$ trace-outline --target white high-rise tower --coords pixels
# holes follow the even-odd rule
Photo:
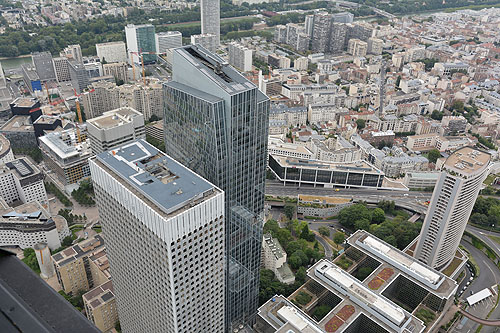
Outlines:
[[[216,36],[216,47],[219,47],[220,43],[220,0],[201,0],[200,4],[201,16],[201,34],[211,34]]]
[[[491,156],[487,153],[468,147],[464,147],[451,154],[442,165],[442,171],[433,193],[432,197],[416,248],[415,257],[430,266],[439,270],[449,263],[454,257],[465,229],[482,183],[488,174]]]
[[[225,292],[225,257],[224,192],[144,141],[139,140],[108,152],[104,152],[91,159],[90,166],[111,270],[121,326],[125,332],[224,332]]]

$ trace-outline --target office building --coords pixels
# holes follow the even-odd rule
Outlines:
[[[10,142],[4,135],[0,134],[0,165],[13,161],[15,158],[13,152],[11,148]]]
[[[202,47],[188,46],[174,50],[173,81],[164,84],[165,92],[165,140],[167,153],[177,160],[222,188],[226,196],[226,248],[227,272],[226,330],[230,331],[246,323],[253,322],[258,304],[259,267],[261,250],[264,201],[264,189],[266,160],[269,99],[225,61]]]
[[[54,67],[52,59],[52,55],[48,52],[36,52],[31,54],[33,64],[41,82],[54,81],[57,79],[55,74]]]
[[[25,203],[33,201],[37,201],[44,205],[48,204],[47,196],[43,182],[43,175],[38,168],[34,165],[25,157],[22,157],[8,162],[0,166],[0,196],[9,204],[18,203],[20,202]]]
[[[269,155],[269,166],[279,181],[282,181],[285,185],[290,184],[299,185],[312,185],[316,187],[338,187],[355,188],[362,187],[367,188],[378,187],[382,187],[384,176],[383,172],[365,161],[360,161],[341,163],[311,160],[303,160],[276,155]]]
[[[104,112],[116,109],[120,107],[120,95],[115,83],[103,81],[92,83],[89,91],[85,91],[81,96],[82,103],[85,114],[88,119],[97,117],[103,114]]]
[[[119,319],[112,281],[109,281],[96,287],[82,296],[87,318],[96,325],[97,328],[103,332],[107,332],[115,328],[116,323]]]
[[[33,128],[35,132],[36,137],[39,137],[44,135],[48,132],[56,130],[59,127],[63,128],[63,124],[60,117],[56,116],[41,115],[38,119],[37,118],[33,124]]]
[[[120,82],[127,83],[128,81],[128,66],[126,62],[118,62],[114,63],[104,64],[102,66],[104,76],[110,76],[114,77],[115,81]]]
[[[333,332],[352,333],[365,332],[388,333],[402,333],[411,332],[418,333],[434,331],[440,321],[453,304],[458,286],[453,279],[419,262],[414,258],[379,239],[363,230],[359,230],[348,238],[345,253],[334,260],[322,259],[307,270],[308,281],[287,298],[278,294],[259,308],[257,323],[254,328],[257,333],[287,332],[291,333],[314,332]],[[431,314],[433,319],[426,322],[422,321],[417,313],[423,308]],[[330,310],[320,319],[313,314],[320,304]],[[303,306],[297,301],[305,292],[312,300]],[[370,275],[362,277],[358,276],[358,271],[362,266],[371,271]],[[349,269],[345,269],[345,262],[349,264]]]
[[[439,178],[440,173],[436,172],[407,172],[403,180],[403,184],[411,189],[419,189],[434,188]]]
[[[32,125],[30,116],[17,115],[19,116],[14,116],[10,119],[3,125],[0,128],[0,133],[6,137],[9,141],[12,148],[31,148],[38,145],[38,144],[33,125]]]
[[[220,43],[220,0],[200,0],[201,24],[201,34],[211,34],[215,36],[215,48],[212,52],[219,47]]]
[[[36,71],[34,66],[30,64],[22,64],[21,67],[23,78],[23,80],[26,86],[30,91],[31,93],[35,93],[42,90],[42,83],[39,76]]]
[[[45,243],[52,250],[59,248],[64,238],[71,235],[65,218],[58,215],[52,217],[38,201],[32,201],[19,205],[14,208],[8,206],[6,202],[0,198],[0,246],[16,246],[22,249],[28,248],[32,248],[39,243]],[[47,201],[43,204],[47,207]]]
[[[152,24],[136,25],[130,24],[125,27],[126,40],[128,53],[128,59],[132,59],[131,65],[141,65],[141,52],[143,52],[143,58],[144,64],[156,63],[156,51],[155,28]]]
[[[71,84],[78,94],[80,94],[88,87],[89,83],[89,74],[86,69],[84,64],[76,61],[77,60],[69,60],[68,65],[71,80]]]
[[[156,44],[156,52],[159,54],[164,54],[168,50],[182,46],[182,33],[178,31],[167,31],[165,32],[160,32],[155,34]]]
[[[272,270],[279,281],[286,284],[292,284],[295,282],[295,278],[289,266],[286,261],[287,255],[281,246],[277,239],[272,237],[271,234],[265,234],[263,239],[262,246],[262,259],[263,267],[266,269]]]
[[[229,62],[231,65],[244,72],[252,70],[252,55],[253,51],[250,49],[234,42],[228,45]]]
[[[348,12],[339,12],[341,13],[336,13],[332,14],[332,21],[336,23],[352,23],[354,18],[354,16],[352,13]]]
[[[82,291],[87,291],[94,286],[90,269],[90,262],[89,258],[97,253],[101,252],[105,247],[103,238],[98,233],[98,235],[78,243],[62,251],[52,255],[58,281],[64,292],[68,294],[77,295]]]
[[[55,175],[64,186],[73,184],[86,177],[90,177],[90,172],[88,162],[88,158],[92,156],[89,139],[85,139],[82,132],[79,139],[75,128],[57,132],[53,132],[39,138],[40,147],[46,166],[53,171]]]
[[[59,294],[13,253],[5,250],[0,249],[0,283],[3,287],[0,291],[0,311],[2,315],[2,331],[9,332],[61,332],[84,333],[96,333],[101,332],[71,304]]]
[[[164,140],[164,125],[162,120],[157,120],[159,121],[152,122],[147,124],[145,128],[146,135],[148,135],[161,142]]]
[[[216,51],[218,47],[217,40],[217,36],[214,34],[204,33],[206,34],[191,35],[191,44],[193,45],[197,45],[197,44],[202,46],[211,52],[216,52]]]
[[[441,269],[454,258],[478,194],[484,180],[489,172],[489,166],[491,158],[490,154],[465,146],[448,156],[441,169],[441,174],[436,184],[415,251],[415,257],[422,262],[436,269]]]
[[[25,116],[30,116],[31,121],[35,121],[38,117],[42,115],[42,112],[40,108],[40,103],[38,99],[29,97],[18,97],[13,101],[9,104],[12,116],[16,116],[20,115]]]
[[[69,60],[65,57],[55,57],[57,58],[53,58],[54,71],[55,71],[56,78],[58,82],[66,82],[71,81],[71,78],[69,70]]]
[[[118,109],[106,112],[101,116],[87,120],[87,130],[91,148],[93,153],[96,154],[115,148],[129,142],[139,139],[145,139],[144,117],[140,112],[128,107],[123,107]]]
[[[112,151],[102,153],[91,159],[91,168],[99,213],[106,239],[106,248],[110,264],[121,326],[125,332],[224,332],[225,289],[224,253],[225,247],[224,192],[143,140],[139,140]]]
[[[96,44],[96,49],[97,55],[102,63],[106,63],[110,64],[113,63],[128,62],[126,47],[125,43],[120,41],[115,42],[101,43]]]
[[[76,45],[70,45],[63,49],[60,53],[61,56],[65,56],[67,59],[71,59],[79,63],[83,63],[83,58],[81,48],[79,44],[74,44]]]

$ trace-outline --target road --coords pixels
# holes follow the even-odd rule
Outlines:
[[[500,237],[500,235],[499,234],[492,231],[489,231],[477,228],[470,225],[467,226],[467,231],[471,233],[482,240],[496,252],[497,256],[499,256],[500,258],[500,244],[499,244],[487,236],[490,235]]]

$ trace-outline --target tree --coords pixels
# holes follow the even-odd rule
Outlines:
[[[294,269],[298,269],[301,265],[302,267],[302,261],[300,257],[294,253],[293,255],[288,258],[288,262],[290,266]]]
[[[439,159],[441,157],[441,153],[436,149],[432,149],[428,154],[428,160],[432,163],[436,163],[437,159]]]
[[[381,208],[386,214],[389,214],[394,215],[395,209],[395,201],[383,200],[377,204],[377,207]]]
[[[71,236],[68,236],[64,238],[61,244],[64,247],[70,247],[68,246],[72,245],[73,240]]]
[[[363,119],[357,119],[356,121],[357,127],[360,131],[361,130],[365,127],[366,123],[367,122]]]
[[[318,228],[318,232],[322,235],[326,237],[329,237],[330,235],[330,231],[328,227],[325,227],[323,226]]]
[[[280,229],[279,225],[277,221],[273,219],[269,219],[264,225],[263,232],[266,233],[270,233],[275,237],[277,237],[278,232]]]
[[[292,219],[295,213],[295,206],[291,204],[287,203],[284,208],[284,210],[286,217],[290,220]]]
[[[345,238],[345,234],[341,232],[336,232],[333,236],[333,241],[338,245],[344,242]]]
[[[305,267],[301,266],[297,271],[295,275],[295,281],[301,284],[303,284],[305,282],[306,276],[306,271]]]
[[[358,269],[355,275],[355,277],[362,281],[368,277],[373,271],[374,270],[370,267],[362,267]]]
[[[40,269],[38,263],[34,249],[30,248],[27,248],[23,250],[24,259],[22,261],[35,272],[40,273]]]
[[[352,228],[355,222],[364,218],[365,219],[370,220],[371,216],[370,212],[366,206],[362,204],[355,204],[341,210],[338,215],[339,222],[345,227]]]
[[[368,231],[370,230],[370,221],[367,219],[364,218],[355,222],[355,226],[356,230],[360,230],[360,229]]]
[[[431,118],[435,120],[440,120],[438,121],[442,120],[444,114],[442,113],[444,112],[439,112],[438,110],[434,110],[431,114]]]
[[[282,229],[280,228],[277,233],[276,237],[281,245],[284,246],[285,246],[292,240],[292,236],[290,231],[287,229]]]
[[[375,208],[372,212],[372,217],[371,222],[374,223],[379,224],[385,221],[385,215],[384,210],[383,210],[380,208]]]

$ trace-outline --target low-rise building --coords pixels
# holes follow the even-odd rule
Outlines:
[[[90,140],[90,146],[94,154],[98,154],[104,151],[107,151],[122,145],[128,142],[134,141],[138,139],[145,139],[144,117],[140,112],[128,107],[123,107],[115,110],[104,112],[101,116],[87,120],[87,126],[88,136]]]
[[[104,239],[99,235],[97,235],[81,242],[53,255],[52,257],[56,270],[58,281],[65,293],[70,293],[77,296],[79,291],[87,291],[94,286],[90,269],[89,258],[104,248]]]
[[[22,149],[31,148],[37,146],[38,144],[33,125],[32,124],[30,116],[17,115],[11,118],[0,128],[0,133],[4,135],[10,142],[12,148],[15,149],[19,148]]]
[[[363,230],[359,230],[348,238],[345,253],[332,261],[323,258],[307,270],[309,280],[301,287],[287,298],[278,294],[259,308],[254,329],[258,333],[287,332],[291,333],[308,332],[341,332],[345,333],[364,332],[381,332],[402,333],[410,331],[416,333],[433,330],[453,304],[458,285],[454,280],[439,272]],[[322,318],[314,320],[312,314],[319,304],[325,305],[329,310]],[[434,319],[425,323],[415,315],[421,308],[433,314]],[[360,281],[358,273],[361,266],[372,272],[367,276],[363,276]],[[297,302],[300,294],[302,303],[304,293],[308,296],[309,302],[305,304]]]
[[[268,144],[268,154],[277,155],[309,160],[309,159],[313,158],[313,153],[308,149],[302,145],[290,143],[286,143],[281,140],[269,139]]]
[[[8,206],[6,202],[0,198],[0,246],[17,246],[22,249],[34,247],[37,243],[46,243],[48,247],[52,250],[59,248],[63,239],[71,235],[65,218],[58,215],[52,217],[38,201],[32,201],[13,208]]]
[[[164,141],[164,122],[161,120],[153,122],[152,122],[146,125],[145,129],[146,135],[148,135],[159,141]]]
[[[10,142],[5,136],[0,134],[0,165],[13,161],[15,158],[11,148]]]
[[[329,218],[336,215],[343,209],[353,204],[353,200],[348,198],[330,197],[321,197],[305,195],[299,195],[297,209],[297,213],[306,216],[321,218]]]
[[[273,271],[277,279],[281,282],[287,284],[293,284],[295,281],[295,277],[287,263],[287,255],[281,246],[277,239],[272,237],[271,234],[266,234],[263,236],[262,249],[262,259],[263,267]]]
[[[312,160],[303,160],[275,155],[269,155],[269,166],[279,181],[282,181],[285,185],[290,184],[301,186],[303,184],[312,185],[316,187],[324,187],[328,188],[337,187],[358,187],[375,188],[382,187],[384,177],[384,173],[367,162],[363,161],[359,161],[348,163],[335,163]]]
[[[433,172],[407,172],[402,183],[406,186],[411,189],[422,189],[434,187],[441,173]]]

